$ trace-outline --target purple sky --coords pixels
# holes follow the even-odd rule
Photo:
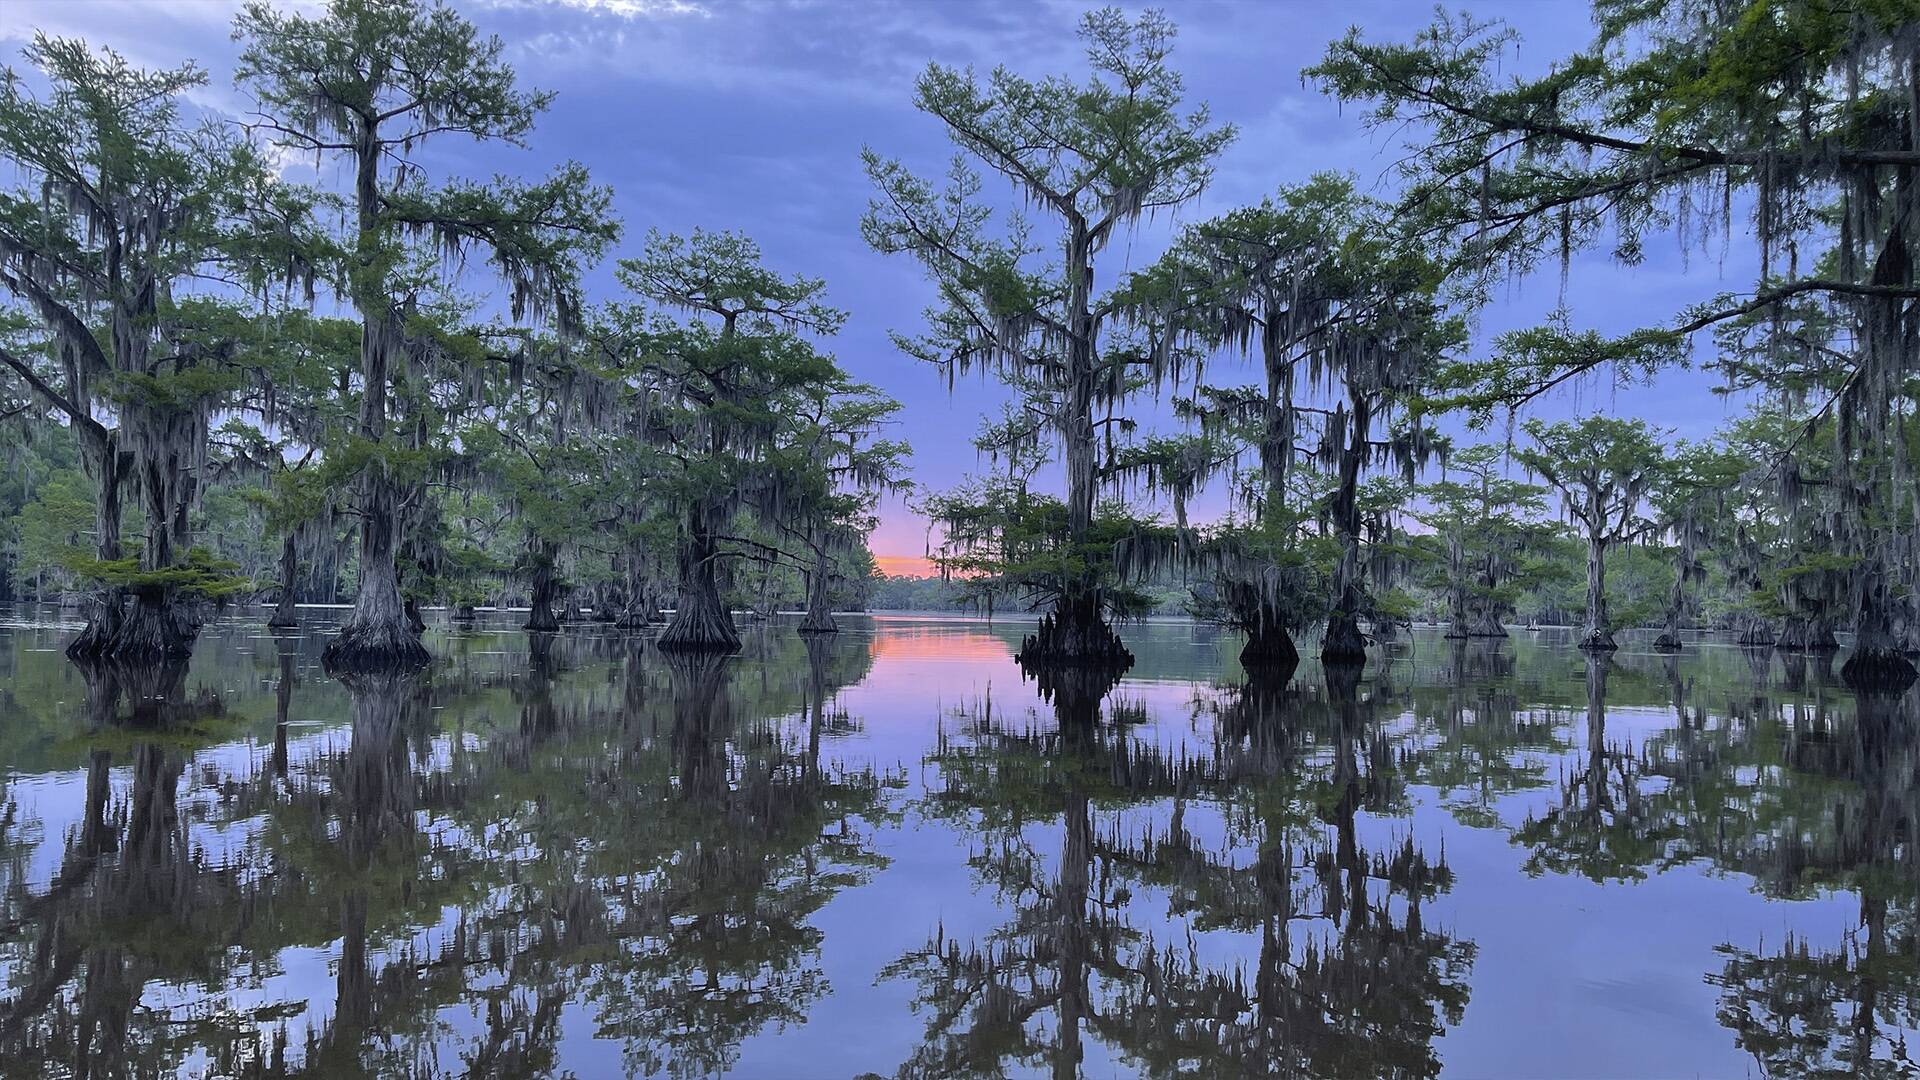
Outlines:
[[[538,174],[561,160],[578,159],[613,190],[628,232],[622,254],[634,253],[647,230],[740,229],[757,238],[774,267],[826,278],[831,301],[852,313],[835,349],[845,367],[905,403],[900,435],[914,446],[914,480],[945,488],[980,466],[968,441],[980,417],[1004,398],[998,386],[968,378],[949,394],[944,377],[891,350],[888,329],[915,330],[930,294],[915,264],[868,251],[856,229],[870,193],[858,160],[863,145],[936,176],[951,153],[936,124],[911,108],[912,80],[929,60],[986,70],[999,63],[1033,75],[1084,70],[1073,29],[1084,4],[839,1],[748,3],[700,0],[465,0],[455,5],[485,31],[501,35],[525,85],[558,92],[526,150],[442,143],[427,161],[443,175]],[[1405,39],[1428,22],[1432,10],[1418,3],[1190,3],[1166,6],[1182,30],[1175,56],[1192,96],[1241,129],[1209,192],[1179,220],[1210,217],[1326,169],[1350,170],[1369,189],[1389,183],[1395,147],[1363,131],[1354,113],[1302,83],[1299,73],[1352,23],[1372,36]],[[151,67],[198,60],[213,77],[197,101],[208,109],[239,114],[248,103],[233,87],[232,3],[219,0],[7,0],[0,4],[0,48],[9,64],[34,29],[86,38]],[[1751,244],[1688,253],[1653,241],[1643,266],[1619,267],[1599,253],[1574,260],[1563,296],[1577,326],[1616,332],[1669,318],[1688,302],[1746,286],[1754,276]],[[1690,438],[1706,435],[1733,413],[1699,373],[1673,372],[1653,387],[1618,387],[1597,378],[1538,404],[1539,414],[1555,418],[1595,410],[1639,415]],[[1477,17],[1500,16],[1522,33],[1523,44],[1509,59],[1516,75],[1532,73],[1587,41],[1590,26],[1584,2],[1469,3]],[[1478,319],[1481,337],[1536,321],[1563,300],[1558,268],[1516,284]],[[1098,270],[1106,279],[1155,259],[1177,222],[1161,219],[1115,241]],[[918,555],[924,546],[924,523],[895,501],[887,506],[872,548],[879,554]],[[597,299],[614,295],[610,271],[602,266],[590,277]]]

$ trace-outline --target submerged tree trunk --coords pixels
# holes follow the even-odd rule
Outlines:
[[[1612,651],[1618,647],[1611,632],[1605,585],[1606,540],[1598,535],[1589,535],[1587,606],[1579,647],[1586,650]]]
[[[559,622],[553,609],[557,590],[555,568],[558,544],[539,540],[529,552],[530,572],[530,610],[524,629],[536,632],[549,632],[559,629]]]
[[[1676,602],[1668,605],[1663,631],[1652,645],[1656,650],[1664,652],[1677,652],[1683,647],[1679,631],[1679,608]]]
[[[270,628],[292,628],[299,624],[295,599],[298,574],[298,556],[294,533],[290,531],[284,539],[278,566],[280,589],[274,612],[267,624]]]
[[[1079,668],[1098,670],[1124,671],[1132,666],[1134,657],[1103,617],[1102,604],[1098,591],[1090,589],[1061,595],[1052,612],[1042,618],[1035,632],[1025,638],[1016,659],[1024,666]]]
[[[132,603],[109,646],[110,659],[135,663],[146,663],[185,658],[191,654],[191,646],[197,634],[189,613],[181,605],[174,589],[158,586],[145,585],[132,589]]]
[[[1775,635],[1772,629],[1764,619],[1753,617],[1746,617],[1741,620],[1743,625],[1736,637],[1736,643],[1748,646],[1772,646],[1775,642]]]
[[[1490,607],[1482,607],[1477,613],[1465,636],[1479,638],[1506,638],[1508,633],[1497,613]]]
[[[718,548],[708,506],[695,505],[689,512],[688,531],[679,551],[680,583],[675,614],[657,642],[662,650],[676,651],[736,652],[742,645],[730,612],[721,597],[718,582]]]
[[[1346,665],[1363,665],[1365,661],[1367,639],[1359,629],[1358,619],[1348,609],[1342,608],[1330,615],[1322,642],[1321,657],[1323,663]],[[1340,595],[1351,598],[1355,595],[1355,590],[1346,590]]]
[[[1285,672],[1288,677],[1299,664],[1299,654],[1291,633],[1275,618],[1270,621],[1263,619],[1248,628],[1248,639],[1239,656],[1240,662],[1250,675],[1269,677]]]
[[[816,562],[808,577],[808,608],[806,616],[798,631],[805,634],[826,634],[837,633],[838,627],[832,615],[829,596],[831,558],[824,549],[816,549]]]

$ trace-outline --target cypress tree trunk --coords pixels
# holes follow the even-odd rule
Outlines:
[[[83,439],[84,463],[96,486],[95,512],[96,557],[103,562],[117,561],[122,557],[121,532],[122,507],[120,486],[131,456],[119,452],[115,435],[91,432]],[[125,604],[125,594],[117,587],[102,586],[89,601],[86,627],[66,648],[66,656],[75,661],[99,658],[107,654],[109,644],[120,630]]]
[[[1866,691],[1902,691],[1912,684],[1920,673],[1906,657],[1897,633],[1892,611],[1887,603],[1883,576],[1879,581],[1865,580],[1857,591],[1858,611],[1853,649],[1841,671],[1842,678],[1852,689]]]
[[[1469,616],[1463,595],[1456,593],[1455,601],[1449,620],[1448,628],[1443,637],[1449,639],[1463,639],[1473,635],[1474,620]]]
[[[294,534],[290,531],[284,539],[278,567],[279,572],[280,590],[274,612],[267,624],[270,628],[295,628],[299,623],[295,601],[298,573],[298,557]]]
[[[1679,632],[1680,615],[1686,600],[1685,588],[1693,556],[1692,545],[1690,535],[1682,544],[1666,608],[1664,630],[1654,643],[1654,649],[1665,652],[1678,651],[1683,647]]]
[[[139,566],[146,575],[158,574],[175,568],[179,553],[190,539],[187,512],[193,498],[192,441],[198,437],[198,424],[191,412],[143,404],[128,404],[122,423],[134,433],[133,475],[147,525]],[[108,655],[134,663],[189,656],[199,628],[188,605],[175,587],[145,583],[133,589],[133,603],[125,621],[108,645]],[[128,365],[144,360],[144,347],[137,358],[118,359],[124,370],[142,370]]]
[[[358,590],[353,613],[323,653],[323,663],[331,670],[376,672],[421,667],[432,660],[406,616],[395,556],[401,499],[384,460],[376,455],[363,474],[360,511],[362,516]],[[377,445],[385,444],[388,424],[387,400],[390,357],[403,337],[387,295],[373,295],[371,284],[353,290],[352,301],[362,321],[360,437]],[[381,256],[378,240],[381,233],[379,180],[380,150],[377,127],[365,124],[355,147],[356,164],[355,191],[360,240],[353,259],[358,269],[370,270]]]
[[[1078,553],[1090,535],[1097,485],[1098,442],[1093,416],[1097,385],[1096,325],[1091,314],[1093,244],[1087,222],[1078,215],[1069,215],[1066,257],[1068,285],[1067,316],[1073,323],[1067,336],[1067,403],[1062,435],[1064,460],[1068,474],[1068,545]],[[1016,659],[1023,665],[1127,670],[1134,661],[1104,617],[1102,594],[1098,581],[1089,573],[1060,583],[1061,591],[1053,610],[1025,640]]]
[[[1264,617],[1267,613],[1263,612],[1263,618],[1248,629],[1248,639],[1239,656],[1240,664],[1251,674],[1257,673],[1266,678],[1284,671],[1289,675],[1298,666],[1299,656],[1296,644],[1287,630],[1276,617],[1269,619]]]
[[[555,631],[560,627],[553,609],[557,585],[554,573],[557,545],[541,540],[530,553],[530,612],[523,629],[538,632]]]
[[[1360,555],[1361,529],[1357,499],[1358,480],[1369,431],[1369,411],[1364,396],[1354,395],[1350,432],[1342,432],[1347,445],[1342,448],[1339,483],[1334,496],[1331,518],[1342,543],[1341,557],[1335,573],[1334,598],[1322,643],[1321,656],[1323,664],[1365,665],[1367,639],[1360,633],[1358,620],[1366,604]]]
[[[1057,667],[1120,671],[1130,668],[1134,659],[1102,615],[1102,603],[1097,590],[1085,589],[1064,594],[1056,602],[1054,611],[1042,619],[1034,634],[1026,636],[1016,660],[1024,666]]]
[[[1679,607],[1677,601],[1670,601],[1667,607],[1663,632],[1656,639],[1653,646],[1656,650],[1664,652],[1677,652],[1683,647],[1679,632]]]
[[[1776,639],[1776,647],[1783,650],[1800,651],[1808,649],[1809,635],[1808,621],[1804,618],[1796,615],[1790,615],[1783,618],[1781,629]]]
[[[613,624],[620,618],[620,611],[624,608],[612,588],[602,585],[597,588],[595,594],[595,603],[592,618],[595,622]]]
[[[641,594],[629,594],[627,602],[615,624],[617,629],[634,630],[643,629],[660,618],[649,591]]]
[[[1288,465],[1292,453],[1293,435],[1292,379],[1289,355],[1279,339],[1279,327],[1284,313],[1269,307],[1261,338],[1263,364],[1267,383],[1258,453],[1265,490],[1260,512],[1263,521],[1273,522],[1282,519]],[[1299,653],[1288,623],[1272,593],[1272,587],[1256,576],[1254,581],[1227,581],[1220,583],[1229,607],[1248,634],[1239,658],[1250,679],[1268,685],[1287,681],[1299,664]]]
[[[196,632],[188,613],[179,603],[175,590],[159,586],[143,585],[130,590],[134,601],[109,645],[109,659],[134,663],[146,663],[182,659],[190,655]]]
[[[736,652],[742,645],[730,612],[722,600],[717,579],[718,549],[708,507],[696,504],[689,512],[688,531],[679,554],[680,583],[676,611],[657,643],[661,649],[671,651]]]
[[[1579,647],[1584,650],[1611,651],[1618,647],[1611,633],[1605,585],[1605,539],[1597,534],[1591,534],[1589,541],[1587,609]]]
[[[1322,643],[1321,656],[1323,663],[1346,665],[1365,665],[1367,638],[1360,632],[1357,617],[1345,606],[1349,603],[1359,603],[1358,590],[1349,590],[1342,593],[1341,607],[1335,610],[1329,617]]]
[[[432,657],[422,645],[409,620],[399,586],[395,557],[396,501],[392,483],[373,465],[364,488],[359,586],[352,615],[323,652],[323,664],[331,671],[355,671],[372,672],[413,668],[429,663]]]
[[[1753,646],[1772,646],[1775,642],[1775,636],[1770,626],[1762,619],[1751,617],[1742,617],[1743,626],[1736,638],[1737,644]]]
[[[799,632],[805,634],[826,634],[837,633],[838,627],[832,615],[829,600],[830,558],[823,548],[816,548],[816,564],[809,574],[808,587],[808,609],[806,617],[799,628]]]
[[[658,613],[653,583],[642,574],[641,568],[644,564],[640,558],[635,557],[628,560],[627,584],[624,607],[616,624],[617,629],[643,629],[658,618]]]
[[[1502,622],[1492,607],[1482,607],[1478,612],[1466,636],[1480,638],[1505,638],[1509,636]]]

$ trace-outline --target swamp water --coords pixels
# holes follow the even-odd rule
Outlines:
[[[1305,663],[1285,686],[1248,686],[1235,661],[1239,637],[1176,621],[1127,628],[1138,663],[1119,686],[1035,685],[1011,662],[1023,625],[901,615],[843,619],[838,637],[805,640],[785,624],[748,632],[745,652],[726,661],[667,658],[640,636],[584,625],[536,638],[498,624],[428,632],[438,665],[420,678],[329,679],[318,669],[326,617],[287,637],[235,618],[208,625],[188,669],[81,672],[58,651],[73,628],[18,610],[0,628],[0,1076],[80,1075],[1073,1076],[1594,1076],[1905,1075],[1920,1014],[1920,695],[1858,699],[1836,683],[1831,662],[1694,639],[1674,658],[1630,634],[1612,660],[1588,662],[1561,631],[1461,644],[1424,630],[1375,654],[1357,683]]]

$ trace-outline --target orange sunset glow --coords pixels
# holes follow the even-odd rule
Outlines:
[[[930,578],[939,576],[938,568],[931,560],[923,556],[913,555],[883,555],[875,554],[874,558],[879,570],[889,577]]]

